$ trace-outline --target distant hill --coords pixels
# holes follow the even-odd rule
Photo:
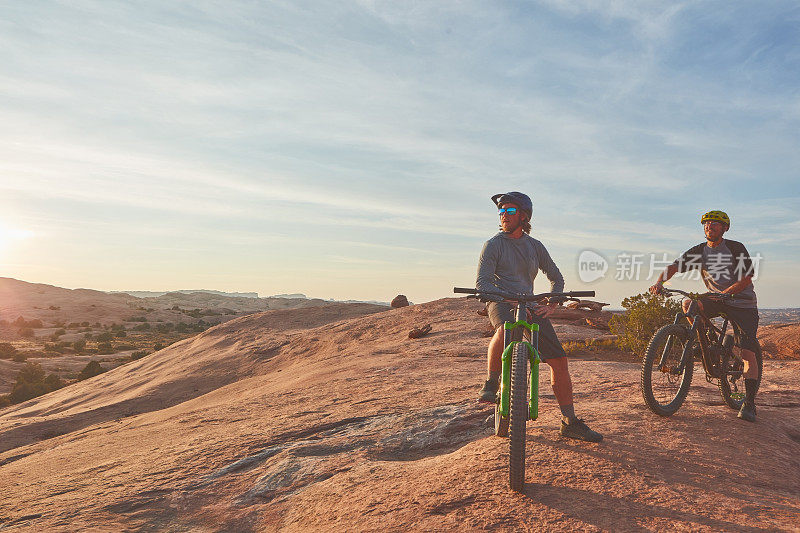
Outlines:
[[[141,298],[130,293],[116,292],[111,293],[87,289],[70,289],[0,277],[0,338],[16,338],[18,328],[9,324],[22,316],[26,320],[38,319],[42,321],[45,327],[53,327],[58,324],[77,322],[99,323],[103,325],[126,322],[132,317],[145,317],[151,322],[198,322],[204,315],[206,321],[214,323],[225,321],[240,315],[269,310],[314,307],[329,303],[324,300],[301,297],[259,298],[256,293],[226,293],[214,290],[159,292],[146,292],[149,296]]]
[[[800,322],[800,308],[761,309],[760,307],[759,312],[760,325],[777,324],[783,324],[796,322]]]

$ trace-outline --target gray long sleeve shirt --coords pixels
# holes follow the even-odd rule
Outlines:
[[[534,280],[539,270],[543,271],[551,283],[551,292],[561,292],[564,288],[564,280],[562,275],[542,243],[526,234],[516,240],[501,231],[485,243],[479,259],[476,287],[478,290],[497,291],[515,293],[532,293]],[[500,297],[492,297],[496,301],[502,301]]]

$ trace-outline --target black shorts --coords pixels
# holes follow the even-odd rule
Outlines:
[[[700,298],[705,313],[710,319],[723,314],[729,318],[734,330],[735,344],[741,347],[754,352],[760,348],[757,339],[757,331],[759,320],[759,316],[757,308],[744,308],[734,307],[714,299],[710,298]]]
[[[531,322],[539,325],[539,350],[541,360],[553,359],[567,356],[557,336],[549,319],[533,314]],[[488,315],[491,323],[495,330],[506,322],[514,322],[516,317],[514,313],[515,305],[505,302],[488,302],[487,307]]]

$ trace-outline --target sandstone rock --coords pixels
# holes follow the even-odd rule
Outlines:
[[[609,305],[608,303],[604,303],[591,301],[587,300],[581,300],[577,302],[572,301],[565,304],[565,307],[572,309],[586,309],[596,311],[601,311],[603,307]]]
[[[390,304],[392,308],[398,308],[407,306],[411,305],[405,295],[400,294],[393,299]]]
[[[421,327],[414,327],[408,334],[409,339],[414,339],[419,338],[428,334],[432,329],[431,324],[427,324]]]

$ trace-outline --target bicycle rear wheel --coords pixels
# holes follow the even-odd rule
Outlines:
[[[695,343],[688,338],[688,333],[685,327],[675,324],[671,324],[663,327],[654,334],[646,350],[642,365],[641,383],[642,391],[645,402],[651,411],[661,416],[669,416],[675,413],[686,398],[693,374],[693,358],[690,358],[679,372],[682,355],[687,343]],[[663,366],[659,367],[662,356],[668,346],[667,355]]]
[[[722,376],[719,381],[719,390],[726,405],[732,409],[736,410],[740,409],[745,398],[745,392],[744,379],[742,375],[744,365],[742,361],[734,357],[728,349],[722,352],[721,361]],[[759,349],[755,353],[758,369],[758,384],[760,385],[763,368],[763,363],[761,350],[759,345]]]
[[[528,418],[528,374],[527,370],[528,354],[528,347],[520,342],[515,348],[512,363],[509,434],[509,477],[511,489],[518,492],[523,492],[525,476],[526,426]]]

